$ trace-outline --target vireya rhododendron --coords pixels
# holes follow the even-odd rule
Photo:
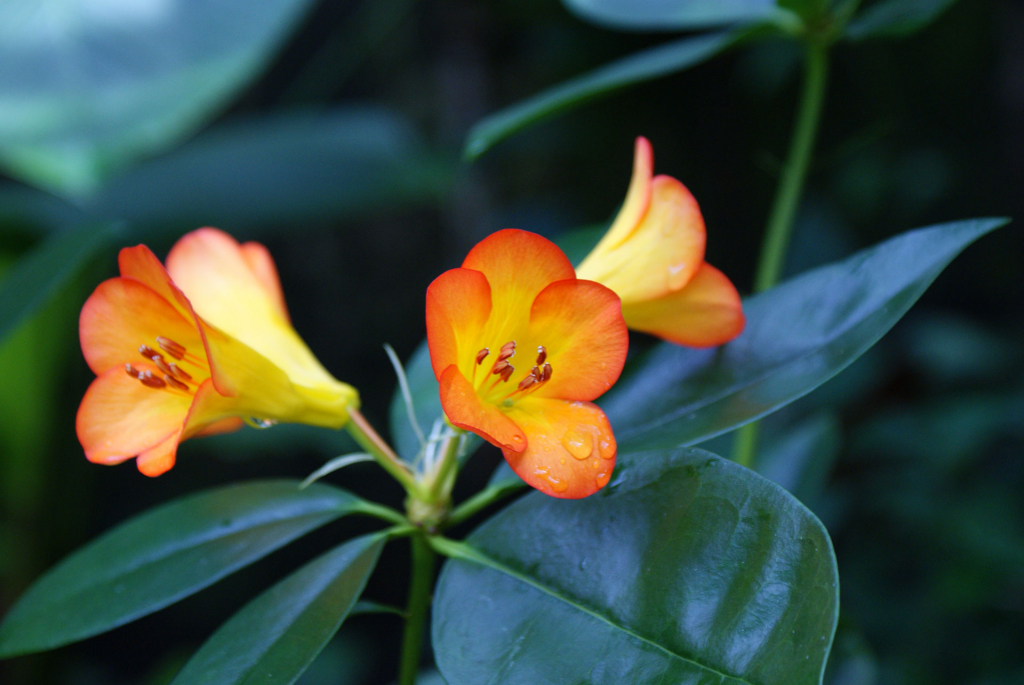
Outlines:
[[[582,498],[607,485],[615,462],[616,442],[607,418],[592,401],[608,390],[621,374],[628,346],[628,334],[617,295],[605,286],[578,278],[570,262],[552,242],[527,231],[508,229],[489,236],[472,249],[460,267],[440,275],[428,288],[426,300],[427,334],[432,367],[440,386],[440,399],[447,418],[454,426],[472,431],[501,448],[510,466],[529,485],[557,498]]]
[[[351,411],[359,406],[355,389],[334,379],[320,364],[291,326],[274,262],[264,246],[252,242],[241,245],[223,231],[204,227],[181,238],[168,254],[166,269],[145,245],[122,249],[119,258],[121,276],[101,283],[85,303],[80,316],[80,340],[85,359],[97,376],[84,396],[77,417],[77,433],[89,461],[111,465],[136,457],[140,472],[156,477],[174,465],[178,444],[189,437],[238,429],[244,419],[261,423],[283,421],[337,428],[345,424]]]
[[[604,284],[621,296],[623,316],[630,328],[650,333],[679,344],[694,347],[708,347],[722,344],[738,336],[744,327],[745,320],[738,291],[725,275],[704,261],[706,236],[704,221],[696,201],[686,187],[676,179],[665,175],[653,176],[653,152],[647,139],[638,136],[635,145],[634,169],[625,201],[607,233],[577,268],[577,276]]]

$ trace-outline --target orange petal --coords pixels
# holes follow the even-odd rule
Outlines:
[[[577,270],[578,277],[599,282],[614,290],[626,304],[655,298],[678,290],[686,285],[703,262],[706,236],[704,222],[695,199],[682,183],[668,176],[656,176],[652,182],[652,196],[650,205],[640,224],[629,238],[614,248],[598,247],[582,262]]]
[[[236,431],[242,428],[246,424],[242,419],[235,417],[229,417],[212,423],[195,433],[194,437],[204,437],[228,433]]]
[[[622,315],[619,297],[609,289],[595,282],[580,280],[565,280],[551,284],[538,295],[531,308],[529,334],[530,341],[544,346],[553,371],[551,379],[536,391],[537,396],[573,400],[594,400],[613,385],[622,371],[628,348],[628,330]]]
[[[121,249],[119,253],[119,267],[122,277],[131,278],[147,286],[170,303],[186,320],[193,316],[192,308],[179,289],[174,283],[164,267],[148,247],[140,244],[134,247]]]
[[[637,228],[649,207],[652,193],[653,153],[650,142],[640,135],[635,142],[634,165],[631,179],[624,202],[611,226],[594,251],[604,251],[616,248],[629,238]]]
[[[615,464],[616,442],[610,425],[605,415],[597,406],[587,402],[570,402],[552,399],[528,398],[509,410],[509,418],[516,422],[527,436],[527,448],[521,452],[504,449],[503,453],[510,466],[527,484],[549,495],[560,498],[577,499],[592,494],[607,484]]]
[[[457,427],[474,432],[493,444],[513,453],[525,449],[527,442],[522,430],[493,404],[482,402],[472,386],[454,363],[443,371],[439,380],[441,404],[449,421]]]
[[[154,477],[161,475],[173,467],[176,460],[176,451],[180,441],[180,430],[179,430],[154,447],[139,455],[136,461],[138,470],[145,476]]]
[[[240,246],[242,256],[272,302],[286,321],[290,321],[278,272],[275,264],[269,252],[265,246],[257,242],[246,242]]]
[[[110,279],[100,284],[86,302],[80,315],[79,330],[83,353],[91,369],[98,375],[115,366],[123,367],[125,363],[138,364],[144,360],[139,351],[140,345],[147,345],[159,352],[155,337],[160,336],[172,339],[197,356],[206,358],[202,341],[194,323],[186,318],[162,296],[140,281],[123,277]]]
[[[167,258],[168,272],[188,298],[199,317],[228,336],[239,341],[285,372],[295,383],[307,387],[335,387],[341,385],[323,368],[291,326],[281,307],[279,298],[268,291],[263,278],[254,272],[249,261],[256,252],[251,249],[246,253],[234,238],[214,228],[202,228],[185,235],[172,248]],[[219,390],[226,394],[234,394],[227,381],[215,377]],[[265,272],[267,268],[265,264],[260,268]]]
[[[575,279],[576,274],[569,260],[555,244],[536,234],[516,229],[504,229],[489,236],[476,245],[467,256],[462,265],[463,269],[472,269],[484,273],[490,288],[495,318],[526,321],[532,304],[537,295],[552,282],[568,279]],[[493,335],[501,337],[501,333],[494,330]]]
[[[77,434],[89,460],[96,463],[113,464],[132,458],[156,447],[181,431],[192,401],[191,395],[166,389],[156,389],[145,386],[138,380],[127,375],[123,368],[115,367],[108,370],[94,380],[86,392],[78,411],[76,422]]]
[[[436,378],[440,378],[445,369],[454,364],[460,364],[464,374],[472,371],[469,365],[479,350],[472,347],[478,341],[491,312],[491,290],[486,278],[480,271],[461,268],[447,271],[434,280],[427,289],[426,300],[426,322],[428,346],[432,365]]]
[[[681,345],[693,347],[707,347],[719,345],[734,339],[741,333],[746,323],[740,297],[736,289],[726,276],[705,262],[684,289],[660,298],[623,306],[623,313],[630,328],[651,333]]]

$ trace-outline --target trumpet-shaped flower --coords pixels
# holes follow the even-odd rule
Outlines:
[[[509,228],[489,236],[472,249],[461,266],[439,276],[428,288],[426,302],[427,336],[433,370],[439,382],[441,403],[451,424],[472,431],[501,448],[510,466],[527,484],[557,498],[580,498],[591,494],[609,482],[616,454],[616,442],[607,418],[592,401],[605,392],[620,376],[628,346],[628,334],[616,293],[597,283],[577,278],[569,260],[554,244],[535,234]]]
[[[621,296],[623,317],[630,328],[650,333],[681,345],[700,347],[720,345],[738,336],[744,328],[745,320],[738,293],[727,277],[704,261],[706,235],[704,221],[696,201],[686,187],[674,178],[665,175],[653,176],[653,153],[649,142],[643,136],[636,139],[633,175],[624,203],[608,231],[593,250],[577,267],[577,276],[604,284]]]
[[[136,457],[139,471],[152,477],[173,467],[178,444],[189,437],[235,430],[246,420],[262,426],[282,420],[335,428],[344,425],[359,396],[353,388],[334,379],[320,364],[291,326],[274,262],[266,248],[257,243],[240,244],[218,229],[202,228],[179,239],[168,256],[166,269],[145,245],[122,249],[119,256],[120,276],[101,283],[85,303],[80,316],[80,340],[85,359],[97,376],[86,392],[77,415],[77,433],[89,461],[111,465]]]

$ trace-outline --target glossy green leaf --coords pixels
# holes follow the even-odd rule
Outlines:
[[[387,536],[374,534],[354,539],[315,559],[250,602],[217,630],[184,667],[173,682],[177,685],[287,685],[295,682],[336,632],[355,604],[376,564]]]
[[[475,159],[503,139],[546,118],[621,89],[681,71],[696,65],[733,46],[743,34],[740,30],[689,37],[642,51],[555,86],[522,102],[488,116],[473,126],[469,134],[464,149],[464,155],[469,159]]]
[[[14,606],[0,625],[0,658],[49,649],[99,634],[162,608],[204,588],[232,572],[264,556],[296,538],[346,514],[364,511],[369,505],[346,491],[316,483],[300,492],[298,481],[280,480],[247,483],[210,490],[163,505],[123,523],[73,554],[38,580]]]
[[[957,0],[882,0],[867,7],[847,25],[846,36],[852,40],[860,40],[872,38],[896,38],[910,35],[924,28],[936,19]]]
[[[562,0],[567,8],[582,19],[606,27],[625,30],[649,30],[670,31],[685,30],[770,19],[780,15],[775,0]]]
[[[121,218],[147,232],[159,227],[179,235],[183,226],[214,225],[231,231],[287,222],[297,228],[305,221],[363,214],[380,209],[433,200],[448,183],[452,166],[427,151],[407,120],[382,107],[355,106],[320,112],[295,112],[255,117],[217,126],[169,154],[140,165],[109,182],[92,201],[91,208],[98,214]]]
[[[813,390],[845,368],[884,335],[904,314],[952,259],[979,237],[1007,223],[1007,219],[980,219],[949,223],[905,233],[856,254],[843,261],[815,269],[745,301],[746,329],[738,339],[718,349],[694,350],[663,343],[628,367],[624,377],[600,402],[612,422],[621,452],[696,444],[765,415]]]
[[[91,223],[53,233],[46,238],[6,273],[0,283],[0,342],[28,316],[35,312],[76,275],[91,258],[108,246],[117,229],[111,224]]]
[[[0,70],[3,104],[0,108],[0,160],[9,173],[28,182],[66,193],[82,195],[92,190],[105,175],[133,160],[168,147],[188,136],[229,102],[233,95],[259,75],[313,2],[309,0],[221,0],[177,0],[98,3],[85,0],[9,0],[0,4],[0,63],[18,67]]]
[[[485,523],[463,543],[440,541],[437,548],[450,556],[437,586],[433,617],[433,641],[438,667],[450,685],[565,683],[600,685],[686,683],[819,685],[838,616],[838,578],[830,541],[821,523],[791,495],[754,472],[698,449],[631,454],[605,489],[584,500],[560,500],[536,493],[521,499]]]

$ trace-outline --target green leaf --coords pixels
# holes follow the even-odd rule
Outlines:
[[[503,139],[546,118],[621,89],[681,71],[698,64],[736,44],[744,32],[732,31],[685,38],[642,51],[555,86],[522,102],[488,116],[473,126],[463,149],[466,158],[475,159]]]
[[[38,580],[14,606],[0,625],[0,658],[50,649],[110,630],[155,611],[196,592],[312,530],[342,516],[366,510],[369,505],[348,492],[318,483],[300,491],[298,481],[281,480],[246,483],[210,490],[163,505],[121,524],[73,554]]]
[[[81,0],[42,0],[38,2],[0,2],[0,63],[19,67],[0,71],[3,107],[0,111],[0,161],[11,176],[67,194],[85,195],[105,176],[139,157],[167,148],[188,136],[229,103],[233,96],[260,74],[313,3],[309,0],[263,0],[256,7],[244,0],[159,2],[92,3]]]
[[[403,608],[367,600],[359,600],[352,608],[348,615],[369,614],[391,614],[403,617],[407,617],[407,613]]]
[[[748,325],[740,337],[721,348],[696,351],[664,343],[630,365],[618,384],[600,401],[614,428],[621,452],[696,444],[765,415],[813,390],[845,368],[884,335],[904,314],[952,259],[979,237],[1009,222],[1005,219],[980,219],[949,223],[905,233],[856,254],[846,260],[807,272],[743,303]]]
[[[45,239],[6,273],[0,284],[0,341],[4,340],[19,324],[35,312],[77,275],[87,262],[101,250],[107,248],[116,231],[115,225],[91,223],[53,233]]]
[[[735,23],[748,23],[777,17],[780,12],[774,0],[563,0],[564,5],[583,20],[614,29],[672,31],[696,29]]]
[[[838,577],[830,540],[821,523],[789,493],[751,471],[698,449],[631,454],[605,489],[585,500],[560,500],[536,493],[523,498],[488,521],[462,544],[440,539],[436,547],[451,557],[439,580],[434,602],[433,641],[438,667],[450,685],[564,683],[598,685],[686,683],[818,685],[834,634],[838,613]]]
[[[766,440],[765,448],[760,451],[756,458],[755,468],[760,474],[784,488],[802,502],[813,509],[825,486],[826,482],[839,455],[841,446],[840,429],[837,417],[830,412],[822,412],[801,421],[770,441]]]
[[[250,602],[217,630],[184,667],[172,683],[179,685],[258,685],[286,685],[295,682],[336,632],[355,604],[376,564],[386,539],[385,535],[373,534],[357,538],[340,546],[309,563]]]
[[[931,23],[957,0],[882,0],[868,7],[849,23],[846,30],[846,36],[853,41],[875,38],[897,38],[911,35],[921,30]]]
[[[122,218],[150,233],[161,228],[177,236],[183,226],[214,225],[231,231],[284,223],[298,228],[309,220],[361,215],[384,208],[433,201],[449,182],[452,165],[429,152],[408,121],[388,109],[369,106],[352,106],[321,112],[300,111],[254,117],[217,126],[169,154],[140,165],[109,182],[92,201],[91,208],[98,214]]]

